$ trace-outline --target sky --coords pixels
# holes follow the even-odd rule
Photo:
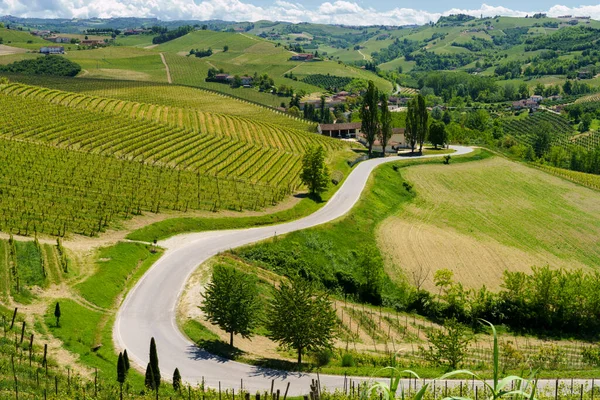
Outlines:
[[[385,0],[217,0],[0,0],[0,15],[10,15],[22,17],[66,18],[155,17],[164,20],[187,19],[201,20],[218,19],[238,21],[276,20],[280,21],[356,25],[393,25],[424,24],[438,19],[442,15],[462,13],[478,16],[523,16],[537,12],[546,12],[550,17],[568,14],[589,16],[600,21],[600,3],[580,3],[575,0],[558,0],[554,3],[549,0],[509,0],[481,2],[476,0],[459,0],[450,2],[437,0],[399,0],[393,2]]]

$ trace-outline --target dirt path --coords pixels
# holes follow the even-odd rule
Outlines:
[[[167,76],[167,80],[169,84],[172,84],[172,80],[169,67],[167,63],[163,53],[160,53],[160,56],[163,63],[165,67]]]
[[[361,52],[360,48],[359,50],[357,50],[359,54],[363,57],[363,60],[367,60],[367,56]]]

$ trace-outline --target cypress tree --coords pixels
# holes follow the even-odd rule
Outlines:
[[[378,107],[379,97],[379,93],[373,82],[374,81],[369,81],[367,91],[364,96],[360,112],[362,123],[361,129],[365,136],[368,146],[368,157],[371,158],[373,144],[379,131],[379,112]]]
[[[125,367],[126,374],[127,374],[130,368],[130,364],[128,356],[127,350],[124,350],[123,355],[123,359]]]
[[[179,371],[177,367],[174,371],[173,378],[173,387],[174,391],[178,392],[180,390],[181,386],[181,376]]]
[[[161,378],[159,366],[159,363],[156,346],[155,340],[152,336],[150,344],[150,357],[149,357],[153,375],[154,379],[154,386],[157,391],[159,389]]]
[[[54,315],[56,319],[56,326],[58,327],[60,326],[59,323],[61,315],[61,312],[59,302],[57,302],[55,308]]]
[[[153,390],[155,389],[155,385],[154,376],[152,368],[151,363],[148,363],[145,374],[145,386],[149,389]]]
[[[120,399],[122,400],[123,396],[122,392],[123,390],[123,383],[125,382],[126,374],[126,369],[124,361],[123,354],[119,353],[117,365],[117,381],[119,382],[120,386]]]

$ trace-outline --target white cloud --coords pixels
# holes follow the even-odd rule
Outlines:
[[[308,9],[295,0],[275,0],[270,6],[258,6],[251,3],[251,0],[94,0],[0,0],[0,13],[28,17],[80,18],[99,17],[103,18],[114,17],[154,17],[165,20],[184,19],[206,20],[211,19],[218,19],[240,21],[255,21],[263,19],[296,22],[309,22],[354,25],[391,25],[422,24],[436,20],[443,15],[461,13],[477,16],[523,16],[537,12],[547,12],[549,16],[557,16],[566,14],[590,16],[595,19],[600,19],[600,5],[573,7],[556,5],[544,10],[513,10],[501,6],[495,7],[483,3],[479,9],[467,9],[453,8],[441,13],[431,13],[426,11],[406,8],[396,8],[385,10],[378,10],[363,7],[353,1],[340,0],[324,2],[316,8]]]

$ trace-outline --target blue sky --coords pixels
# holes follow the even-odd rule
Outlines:
[[[86,18],[95,17],[156,17],[164,20],[187,19],[203,20],[220,19],[235,21],[255,21],[263,19],[296,22],[310,22],[331,24],[364,25],[382,24],[389,25],[424,24],[438,19],[442,15],[464,13],[475,16],[524,16],[538,11],[547,12],[550,17],[567,14],[590,16],[600,21],[600,3],[579,3],[574,0],[532,0],[526,1],[510,0],[496,1],[459,0],[451,2],[436,0],[401,0],[397,1],[375,0],[0,0],[0,15],[8,14],[17,16],[30,17]]]

